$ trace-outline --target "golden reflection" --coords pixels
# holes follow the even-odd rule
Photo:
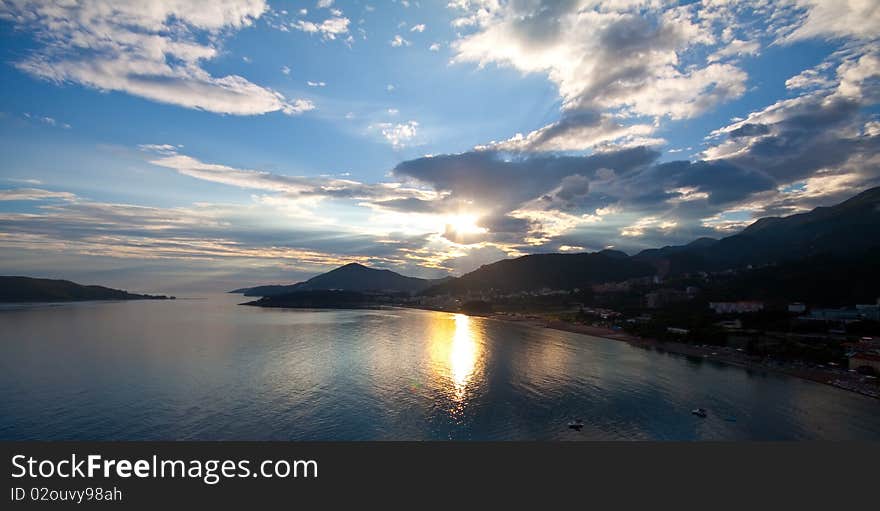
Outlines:
[[[475,327],[471,318],[463,314],[455,314],[451,316],[439,315],[432,325],[432,339],[430,347],[433,369],[437,377],[450,392],[451,397],[459,404],[464,400],[467,387],[477,373],[482,345],[481,334]]]

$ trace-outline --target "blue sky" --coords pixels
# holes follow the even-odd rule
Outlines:
[[[628,251],[732,234],[760,216],[790,214],[833,203],[878,184],[880,9],[871,1],[784,0],[776,2],[530,1],[307,1],[224,0],[211,3],[5,0],[0,3],[0,151],[0,269],[2,273],[65,278],[150,291],[218,290],[239,285],[296,281],[351,260],[421,276],[455,275],[501,258],[541,252],[597,250],[612,247]]]

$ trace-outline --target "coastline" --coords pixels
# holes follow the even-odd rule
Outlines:
[[[700,358],[749,370],[772,372],[815,382],[880,400],[880,389],[875,384],[872,388],[860,381],[863,376],[842,370],[833,370],[768,363],[755,357],[720,346],[702,346],[668,341],[664,342],[653,339],[636,336],[623,331],[602,327],[529,317],[514,316],[496,313],[479,317],[500,321],[523,324],[538,328],[546,328],[627,343],[635,347],[680,355]]]
[[[720,346],[696,345],[641,337],[615,329],[541,318],[533,315],[526,316],[506,313],[467,314],[467,315],[492,320],[522,324],[537,328],[546,328],[626,343],[639,348],[690,357],[695,357],[748,370],[770,372],[811,381],[880,400],[880,386],[866,384],[862,380],[864,376],[844,370],[826,369],[765,361],[727,347]],[[360,307],[356,309],[393,309],[398,308],[453,313],[464,313],[434,308],[405,305],[384,305],[372,307]],[[296,307],[288,305],[269,305],[252,302],[238,304],[243,305],[274,308],[309,309],[353,309],[353,307]]]

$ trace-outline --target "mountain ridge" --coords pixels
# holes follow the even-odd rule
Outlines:
[[[405,276],[387,269],[370,268],[359,263],[349,263],[325,273],[320,274],[305,281],[290,285],[271,285],[237,289],[230,293],[238,293],[248,296],[276,296],[303,291],[316,291],[333,290],[367,292],[417,293],[445,279],[426,279]]]
[[[358,263],[350,263],[297,284],[264,286],[236,290],[248,296],[279,296],[295,292],[325,290],[399,292],[430,295],[445,294],[459,294],[477,291],[531,291],[543,289],[572,289],[642,277],[664,276],[701,271],[715,271],[758,265],[774,264],[832,256],[838,259],[857,258],[873,250],[880,252],[880,186],[864,191],[836,205],[815,208],[811,211],[783,217],[765,217],[757,220],[738,233],[719,239],[701,237],[683,245],[671,245],[641,251],[631,256],[618,250],[606,249],[598,252],[533,254],[486,264],[462,276],[433,280],[402,276],[390,270],[369,268]]]
[[[0,276],[0,302],[56,302],[102,300],[170,299],[174,297],[130,293],[126,291],[95,285],[83,285],[67,280],[37,278],[21,276]]]

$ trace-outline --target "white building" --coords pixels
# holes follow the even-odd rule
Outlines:
[[[716,314],[744,313],[756,312],[763,310],[764,306],[763,302],[753,301],[739,301],[735,302],[710,302],[709,306]]]

